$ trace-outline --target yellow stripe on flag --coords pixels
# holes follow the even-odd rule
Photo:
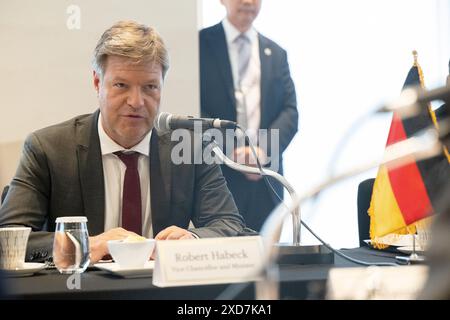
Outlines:
[[[388,172],[386,167],[382,165],[379,169],[372,192],[377,194],[377,197],[372,197],[371,203],[368,212],[371,219],[370,231],[370,235],[372,242],[376,242],[376,238],[381,237],[389,233],[395,232],[395,230],[400,230],[406,227],[404,219],[393,192],[390,182]]]

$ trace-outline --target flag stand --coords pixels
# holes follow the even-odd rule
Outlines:
[[[407,257],[403,256],[396,256],[396,260],[400,263],[405,264],[423,264],[426,262],[426,258],[422,255],[418,255],[416,252],[416,235],[414,234],[412,235],[413,241],[413,250],[410,256]]]

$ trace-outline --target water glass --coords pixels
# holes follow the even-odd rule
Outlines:
[[[53,260],[59,272],[65,274],[80,273],[84,272],[90,263],[89,253],[89,238],[87,226],[87,218],[82,216],[72,216],[68,217],[58,217],[56,220],[56,225],[53,250]]]

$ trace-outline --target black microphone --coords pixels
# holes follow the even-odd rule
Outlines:
[[[166,132],[171,130],[180,129],[185,129],[194,130],[195,124],[199,125],[200,123],[202,129],[204,130],[212,128],[223,129],[236,129],[237,124],[235,122],[226,120],[205,118],[196,118],[191,116],[187,116],[175,115],[165,112],[160,112],[157,116],[154,121],[154,126],[158,131],[162,132]]]

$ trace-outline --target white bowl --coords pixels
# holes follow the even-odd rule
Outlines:
[[[114,261],[118,263],[121,268],[140,268],[144,267],[145,263],[149,260],[155,246],[155,239],[146,239],[146,240],[134,242],[125,242],[122,240],[109,240],[107,243],[109,251]]]

